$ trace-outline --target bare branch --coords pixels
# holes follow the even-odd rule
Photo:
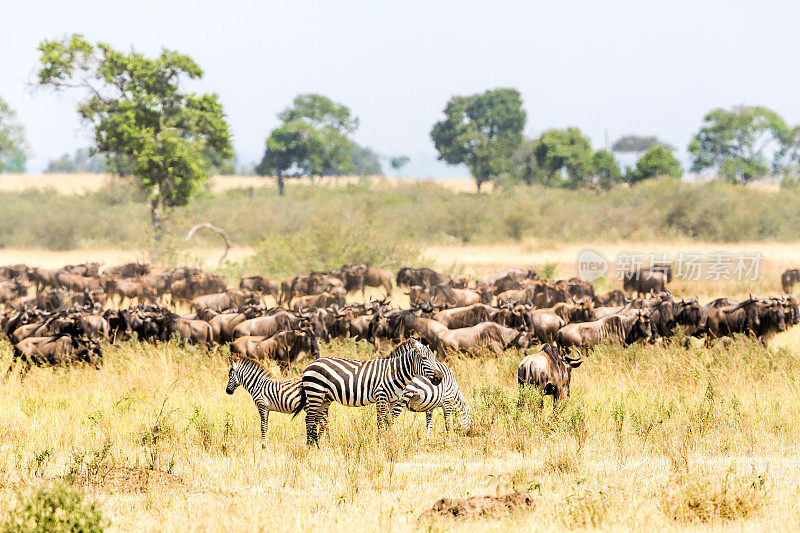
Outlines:
[[[192,227],[187,234],[184,240],[186,242],[190,240],[199,229],[204,229],[204,228],[217,233],[224,239],[226,247],[224,252],[219,261],[219,265],[221,266],[233,244],[228,233],[224,230],[209,223],[201,223]]]

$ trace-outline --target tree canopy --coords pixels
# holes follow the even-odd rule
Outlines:
[[[207,178],[209,153],[223,160],[233,156],[228,124],[221,104],[216,94],[198,94],[181,89],[184,79],[201,79],[204,71],[188,56],[165,49],[154,59],[133,51],[127,53],[115,50],[106,43],[91,44],[79,33],[61,40],[45,40],[39,46],[41,66],[38,76],[39,85],[60,89],[81,89],[87,96],[78,109],[80,116],[94,128],[96,149],[100,154],[127,159],[132,164],[132,173],[149,195],[151,206],[151,220],[156,240],[160,237],[162,224],[170,208],[185,204]]]
[[[500,88],[469,96],[456,96],[450,99],[444,110],[445,118],[434,124],[430,134],[439,155],[439,159],[451,165],[464,164],[468,167],[480,190],[482,184],[505,172],[510,172],[513,168],[512,156],[523,141],[522,133],[526,120],[526,114],[522,107],[522,101],[519,91],[511,88]]]
[[[410,162],[410,157],[406,155],[398,155],[390,159],[390,166],[395,170],[400,170]]]
[[[18,122],[15,111],[0,97],[0,172],[7,172],[20,173],[24,171],[27,158],[27,145],[25,139],[23,126]]]
[[[629,134],[621,137],[614,142],[611,147],[611,152],[622,153],[632,153],[639,154],[645,152],[654,146],[659,145],[670,151],[674,151],[676,149],[668,143],[660,140],[655,136],[645,136]]]
[[[790,131],[783,119],[776,113],[768,108],[757,106],[738,106],[729,111],[721,108],[714,109],[705,115],[703,125],[687,148],[693,157],[692,170],[699,171],[709,168],[715,168],[720,175],[732,181],[745,183],[769,174],[772,166],[778,161],[782,143],[786,138]]]
[[[278,118],[284,122],[271,132],[267,140],[264,155],[256,170],[260,175],[276,175],[278,182],[279,194],[283,195],[285,178],[304,176],[332,176],[349,174],[356,172],[363,174],[379,174],[381,170],[377,155],[367,148],[357,145],[349,136],[357,129],[359,121],[346,106],[334,102],[325,96],[316,94],[297,95],[290,107],[279,113]]]
[[[605,150],[599,150],[592,155],[592,168],[593,174],[597,179],[597,185],[603,189],[611,189],[616,185],[623,181],[623,174],[612,153]]]
[[[530,162],[526,167],[529,173],[522,178],[528,183],[537,183],[547,186],[561,186],[578,187],[586,184],[594,169],[593,164],[593,151],[589,140],[578,128],[570,127],[565,129],[552,129],[544,131],[538,139],[531,141],[530,146]]]
[[[651,148],[637,160],[636,168],[629,170],[626,179],[632,184],[651,178],[659,176],[663,176],[682,177],[682,171],[680,163],[670,151],[659,145],[656,145]]]

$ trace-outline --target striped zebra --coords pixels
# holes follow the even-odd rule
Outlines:
[[[283,380],[273,379],[269,370],[258,361],[246,356],[230,356],[229,380],[226,389],[227,394],[233,394],[236,388],[240,385],[251,395],[260,415],[261,427],[262,447],[267,447],[266,438],[269,414],[271,410],[283,413],[292,413],[296,411],[301,403],[302,391],[302,382],[299,376]]]
[[[441,407],[443,411],[446,431],[450,432],[450,419],[452,415],[461,430],[469,430],[471,423],[471,418],[462,393],[450,369],[444,364],[437,362],[436,366],[443,376],[440,385],[435,385],[424,377],[415,377],[406,387],[399,402],[392,404],[392,412],[393,418],[397,417],[404,407],[413,412],[424,412],[426,416],[426,438],[430,440],[432,428],[433,413],[435,409]]]
[[[388,356],[366,361],[329,357],[320,358],[307,366],[302,375],[303,397],[302,405],[295,410],[297,414],[304,407],[306,415],[307,444],[315,444],[318,440],[317,426],[321,424],[324,432],[330,403],[337,402],[346,406],[359,407],[375,403],[377,410],[377,421],[379,429],[391,423],[387,418],[391,413],[391,403],[397,401],[407,385],[415,376],[423,376],[435,383],[440,383],[442,378],[441,371],[435,367],[435,357],[432,351],[415,339],[409,339],[396,347]]]

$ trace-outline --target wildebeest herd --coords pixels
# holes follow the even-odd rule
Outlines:
[[[546,281],[531,269],[512,269],[475,279],[425,268],[402,268],[396,273],[364,265],[345,265],[333,271],[298,275],[279,281],[260,276],[242,277],[236,287],[229,287],[222,277],[194,268],[164,268],[137,263],[106,267],[92,262],[53,270],[23,265],[0,266],[0,329],[14,346],[11,370],[18,361],[23,372],[32,365],[102,364],[101,340],[113,343],[136,336],[141,342],[164,342],[176,337],[193,346],[228,345],[230,353],[229,394],[240,384],[249,391],[260,413],[264,439],[270,410],[297,414],[305,409],[308,442],[315,442],[327,426],[328,405],[335,401],[351,407],[377,403],[378,425],[388,424],[403,408],[426,413],[429,435],[432,409],[443,408],[447,429],[451,418],[468,428],[470,419],[465,399],[451,371],[440,361],[455,353],[484,357],[511,349],[522,350],[517,380],[559,400],[569,394],[570,375],[598,343],[670,342],[680,326],[686,338],[703,337],[709,342],[736,334],[752,335],[764,342],[772,335],[800,322],[797,300],[791,295],[737,301],[724,297],[702,305],[697,298],[677,299],[666,289],[673,275],[669,264],[657,264],[625,275],[623,289],[597,295],[593,286],[576,278]],[[389,355],[366,361],[320,357],[320,341],[346,337],[373,344],[395,346]],[[300,376],[286,380],[274,380],[264,362],[272,360],[285,367],[305,357],[315,358]],[[350,293],[364,293],[366,286],[385,290],[383,299],[356,303],[347,299]],[[390,304],[394,283],[409,296],[410,306],[403,309]],[[785,293],[799,277],[793,269],[780,277]]]

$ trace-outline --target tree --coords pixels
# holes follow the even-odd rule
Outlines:
[[[780,155],[780,145],[789,132],[789,128],[777,113],[764,107],[738,106],[729,111],[721,108],[712,110],[704,118],[704,124],[687,148],[693,157],[692,170],[699,171],[708,168],[715,168],[720,175],[734,182],[745,183],[764,176],[770,172],[770,167],[778,162]]]
[[[301,121],[292,121],[273,130],[266,141],[266,149],[261,162],[256,168],[256,172],[260,175],[276,175],[279,195],[284,196],[284,178],[310,175],[314,168],[318,168],[320,164],[318,158],[324,147],[321,135],[311,124]]]
[[[599,150],[593,154],[592,159],[593,174],[597,178],[599,186],[603,189],[608,189],[612,188],[623,180],[623,175],[612,153],[605,150]]]
[[[410,157],[406,155],[398,155],[390,159],[390,165],[393,169],[399,173],[403,167],[405,167],[410,161]]]
[[[72,88],[83,90],[88,96],[78,108],[79,115],[94,128],[96,151],[109,157],[129,160],[132,166],[131,173],[148,193],[151,207],[151,221],[155,241],[159,240],[163,231],[162,226],[172,208],[186,204],[208,175],[210,153],[223,160],[233,157],[229,131],[222,105],[215,94],[197,94],[181,90],[183,79],[201,79],[204,73],[190,57],[165,49],[154,59],[133,51],[126,53],[115,50],[105,43],[90,44],[80,33],[62,40],[43,41],[39,46],[41,66],[38,76],[38,84],[60,90]]]
[[[110,161],[104,156],[100,154],[92,154],[90,150],[85,148],[76,150],[73,155],[65,154],[58,158],[50,160],[45,168],[44,173],[76,173],[80,172],[93,173],[104,173],[110,171]]]
[[[27,158],[27,146],[24,135],[24,127],[17,121],[16,112],[0,97],[0,173],[5,172],[20,173],[24,171]]]
[[[586,180],[591,176],[594,170],[593,159],[593,152],[589,139],[583,135],[578,128],[570,127],[564,130],[554,129],[546,130],[538,139],[531,141],[526,162],[523,166],[522,180],[528,183],[538,183],[549,187],[568,186],[575,188],[586,184]]]
[[[668,143],[661,141],[655,136],[644,136],[629,134],[621,137],[614,142],[611,147],[611,151],[617,153],[633,153],[638,155],[645,152],[654,146],[659,145],[670,151],[674,151],[676,149]]]
[[[354,168],[354,172],[358,175],[363,176],[379,176],[383,175],[379,155],[370,148],[353,143],[352,155]]]
[[[356,161],[358,157],[361,170],[375,170],[374,164],[377,160],[371,162],[365,148],[357,146],[348,136],[358,128],[358,121],[346,106],[334,102],[324,96],[316,94],[297,95],[292,105],[277,116],[284,123],[272,131],[266,142],[265,152],[256,170],[261,175],[275,174],[280,195],[284,194],[284,182],[286,178],[305,176],[329,176],[346,175],[357,170]]]
[[[649,149],[637,162],[635,169],[630,169],[625,179],[632,184],[651,178],[659,176],[665,176],[682,177],[682,170],[679,161],[673,156],[671,152],[658,144]]]
[[[451,165],[464,164],[468,167],[480,191],[481,185],[502,173],[511,171],[513,166],[512,156],[523,141],[522,131],[526,121],[526,114],[522,107],[521,97],[517,89],[501,88],[470,96],[456,96],[450,99],[444,110],[445,118],[433,125],[430,135],[439,154],[438,158]]]

